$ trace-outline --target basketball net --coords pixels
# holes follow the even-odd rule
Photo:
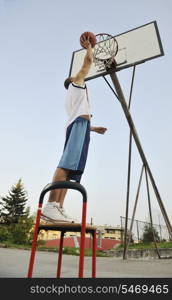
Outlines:
[[[115,65],[115,59],[114,59],[117,54],[118,50],[118,44],[115,38],[112,36],[108,34],[102,33],[96,35],[97,41],[97,42],[94,48],[93,59],[94,64],[100,69],[98,70],[105,69],[103,68],[108,69]]]

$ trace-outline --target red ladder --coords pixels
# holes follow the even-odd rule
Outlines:
[[[60,277],[61,273],[62,257],[62,253],[64,237],[65,232],[81,232],[80,250],[79,265],[78,277],[83,279],[84,269],[84,260],[85,238],[85,233],[91,233],[93,238],[92,247],[92,277],[95,278],[96,276],[96,228],[90,225],[86,225],[86,221],[87,199],[87,194],[85,188],[80,184],[75,182],[65,181],[60,181],[58,182],[54,182],[47,185],[42,191],[39,200],[37,213],[33,239],[32,245],[29,265],[28,272],[28,278],[32,278],[33,269],[35,258],[37,244],[37,240],[38,236],[40,230],[51,230],[60,231],[61,233],[59,249],[58,261],[57,270],[57,277]],[[42,210],[43,200],[46,193],[55,189],[72,189],[80,191],[83,197],[82,215],[82,219],[81,224],[77,223],[68,223],[46,224],[44,225],[40,224],[41,212]]]

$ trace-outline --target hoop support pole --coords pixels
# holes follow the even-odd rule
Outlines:
[[[172,227],[169,219],[164,206],[160,195],[154,179],[148,163],[141,144],[139,138],[133,121],[130,113],[128,109],[124,95],[117,76],[116,73],[117,72],[114,72],[110,74],[111,79],[113,83],[118,96],[118,100],[120,101],[122,107],[127,120],[130,128],[137,147],[142,160],[144,165],[146,168],[150,178],[156,197],[162,213],[170,235],[172,239]]]

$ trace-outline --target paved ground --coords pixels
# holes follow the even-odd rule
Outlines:
[[[97,277],[101,278],[127,278],[138,277],[142,278],[151,277],[163,278],[168,277],[172,278],[172,259],[166,259],[158,260],[160,259],[132,260],[123,261],[121,258],[107,257],[97,257]],[[27,275],[28,264],[30,256],[30,251],[26,250],[8,249],[4,248],[0,248],[0,278],[19,278],[26,277]],[[51,252],[45,252],[37,251],[34,268],[33,277],[47,278],[51,278],[56,276],[56,272],[57,260],[58,254]],[[68,255],[63,255],[62,276],[67,278],[77,277],[78,273],[78,265],[79,257]],[[91,277],[91,257],[85,257],[85,268],[84,277]]]

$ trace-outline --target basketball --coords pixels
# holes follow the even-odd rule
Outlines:
[[[85,33],[81,34],[80,39],[80,43],[83,48],[85,48],[83,38],[87,40],[88,38],[90,43],[91,43],[92,49],[95,45],[97,41],[96,38],[96,36],[91,32],[83,32]]]

